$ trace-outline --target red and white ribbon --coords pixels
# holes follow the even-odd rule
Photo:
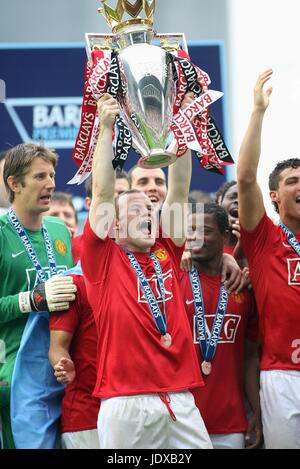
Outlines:
[[[92,51],[92,66],[87,62],[85,78],[81,120],[79,131],[72,156],[76,164],[80,165],[79,169],[72,179],[67,184],[80,184],[87,179],[91,172],[92,164],[92,160],[98,138],[100,125],[97,113],[97,101],[106,91],[110,65],[111,51],[108,50],[102,51]]]

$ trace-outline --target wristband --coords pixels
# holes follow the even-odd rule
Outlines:
[[[39,283],[30,293],[30,302],[32,307],[32,311],[49,311],[48,302],[47,304],[45,289],[45,284],[43,283]]]
[[[23,313],[28,313],[32,311],[32,308],[30,298],[30,291],[25,291],[27,292],[23,292],[19,293],[19,298],[18,296],[19,302],[19,308],[22,314]]]

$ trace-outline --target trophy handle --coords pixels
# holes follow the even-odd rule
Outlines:
[[[85,37],[86,51],[87,55],[90,65],[92,64],[92,59],[91,54],[94,49],[105,50],[111,50],[116,48],[115,35],[113,34],[86,33],[85,33]]]
[[[155,33],[155,38],[159,39],[160,41],[160,46],[161,48],[170,52],[174,52],[180,50],[184,50],[188,55],[188,48],[186,38],[184,33]]]
[[[117,39],[118,35],[113,34],[89,33],[85,33],[85,37],[86,51],[87,55],[90,65],[92,64],[91,54],[94,49],[105,50],[109,50],[118,49]],[[160,47],[165,50],[171,52],[176,52],[179,50],[183,50],[188,54],[188,48],[186,38],[184,33],[155,33],[154,38],[160,40]]]

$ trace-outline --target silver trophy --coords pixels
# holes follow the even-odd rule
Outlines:
[[[99,9],[106,19],[112,30],[112,34],[86,33],[87,56],[91,60],[92,50],[117,50],[123,86],[125,85],[125,91],[119,99],[122,117],[131,132],[133,146],[141,156],[138,162],[140,166],[147,168],[157,168],[170,165],[177,159],[176,152],[176,140],[170,128],[172,122],[174,105],[176,97],[176,87],[174,81],[172,64],[169,53],[181,48],[187,52],[187,47],[184,34],[157,34],[153,29],[153,18],[155,6],[155,0],[137,0],[133,4],[126,0],[118,0],[115,9],[107,5],[106,0],[102,0],[103,8]]]

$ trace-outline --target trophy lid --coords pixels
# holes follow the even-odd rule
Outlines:
[[[106,0],[101,0],[103,4],[103,8],[99,8],[98,11],[103,14],[113,33],[119,32],[133,25],[140,25],[152,29],[153,25],[155,5],[155,0],[136,0],[132,3],[133,0],[117,0],[116,8],[115,9],[108,5]]]

